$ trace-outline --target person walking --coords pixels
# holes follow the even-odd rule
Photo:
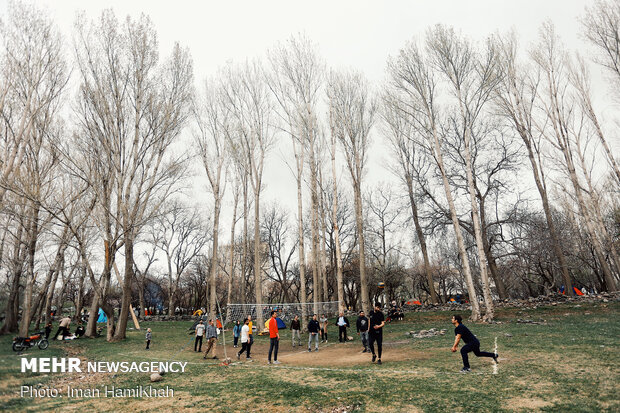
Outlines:
[[[315,340],[315,351],[319,351],[319,337],[320,325],[317,320],[317,316],[315,313],[310,321],[309,320],[308,327],[309,336],[308,345],[308,352],[311,352],[312,341]]]
[[[468,356],[468,352],[473,352],[478,357],[491,357],[497,365],[498,361],[498,354],[496,353],[484,352],[480,351],[480,343],[476,336],[463,324],[461,315],[457,314],[452,317],[452,323],[455,327],[455,342],[451,349],[452,352],[456,352],[461,338],[465,344],[461,349],[461,353],[463,364],[463,368],[459,371],[463,372],[467,372],[471,371]]]
[[[377,360],[377,364],[382,364],[381,358],[382,356],[382,329],[385,324],[385,319],[384,315],[381,310],[381,304],[376,301],[374,311],[370,313],[369,326],[369,345],[372,355],[372,362],[376,362],[374,361]],[[374,346],[375,342],[377,346],[377,352],[376,354]]]
[[[249,334],[248,340],[249,338],[248,345],[247,358],[250,358],[251,347],[252,347],[254,341],[253,336],[253,331],[252,316],[248,314],[248,326],[249,330],[248,334]]]
[[[296,315],[290,324],[292,341],[292,346],[294,349],[295,345],[295,338],[297,338],[298,345],[301,346],[301,339],[300,332],[301,330],[299,317]]]
[[[200,320],[195,329],[195,342],[194,351],[201,352],[202,350],[202,346],[203,338],[205,331],[205,326],[202,320]]]
[[[272,353],[273,355],[273,364],[281,364],[277,359],[279,343],[279,334],[276,317],[277,313],[275,310],[271,312],[271,317],[268,324],[270,340],[270,345],[268,355],[268,364],[272,364]]]
[[[327,343],[327,332],[328,318],[324,315],[326,314],[322,314],[319,320],[320,322],[320,326],[321,342]]]
[[[152,332],[151,328],[148,328],[145,336],[146,344],[146,350],[150,350],[150,345],[152,338]]]
[[[347,341],[347,337],[348,338],[346,329],[349,327],[349,323],[348,318],[344,316],[344,312],[341,311],[338,318],[337,324],[339,328],[339,342],[343,343]]]
[[[213,349],[213,359],[217,359],[216,353],[217,337],[217,330],[214,324],[213,318],[208,321],[209,324],[206,329],[207,346],[204,355],[203,359],[207,359],[207,356],[211,349]]]
[[[239,320],[237,320],[235,325],[233,328],[233,347],[236,348],[238,347],[238,342],[240,335],[242,327]]]
[[[249,330],[248,321],[250,321],[246,318],[242,327],[241,328],[240,334],[241,342],[241,349],[237,354],[237,358],[239,361],[241,354],[245,353],[246,351],[246,360],[251,358],[249,355]]]
[[[360,335],[361,340],[364,347],[362,353],[368,352],[368,343],[369,331],[368,333],[369,325],[369,320],[365,315],[364,311],[360,311],[358,318],[356,322],[356,327],[358,335]]]

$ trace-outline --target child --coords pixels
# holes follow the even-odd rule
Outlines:
[[[320,330],[321,338],[321,342],[327,343],[327,330],[328,320],[324,313],[322,314],[319,321],[320,321],[320,326],[321,326]]]
[[[145,339],[146,337],[146,350],[149,350],[150,344],[152,337],[152,335],[151,328],[148,328],[146,334]]]

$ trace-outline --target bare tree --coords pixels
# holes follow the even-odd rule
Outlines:
[[[486,310],[484,320],[492,320],[494,315],[493,303],[487,269],[487,263],[481,229],[480,216],[476,199],[472,159],[472,131],[490,97],[491,92],[497,83],[499,78],[496,68],[497,62],[497,56],[492,44],[488,42],[485,56],[479,56],[471,43],[467,40],[457,36],[453,29],[441,26],[437,26],[427,34],[427,47],[430,52],[433,63],[447,78],[452,88],[452,92],[457,101],[460,116],[460,120],[455,122],[457,131],[463,138],[463,145],[469,197],[478,258],[480,265],[480,273]]]
[[[536,187],[540,195],[553,250],[558,261],[564,284],[568,290],[568,294],[572,294],[572,283],[566,258],[562,248],[553,218],[543,166],[541,161],[540,136],[535,129],[534,119],[535,99],[540,80],[540,73],[530,67],[518,63],[518,45],[516,37],[513,33],[501,38],[496,38],[497,46],[501,53],[500,66],[502,72],[502,82],[495,88],[494,97],[500,115],[505,117],[514,127],[525,146]]]
[[[279,105],[279,112],[284,131],[291,137],[296,161],[295,175],[298,193],[298,220],[300,288],[300,300],[303,305],[307,301],[305,249],[303,226],[303,208],[302,185],[305,162],[305,153],[309,152],[309,161],[311,172],[310,180],[312,208],[314,212],[318,207],[317,180],[317,169],[314,161],[317,135],[316,109],[325,65],[318,56],[315,46],[304,36],[290,38],[286,44],[278,46],[268,53],[271,69],[268,78],[268,83]],[[312,212],[312,230],[313,288],[316,292],[318,262],[316,235],[318,222]],[[306,326],[308,317],[306,307],[302,305],[302,325]],[[317,294],[313,293],[315,303],[319,300]],[[319,311],[315,304],[315,312]]]
[[[97,148],[103,161],[88,159],[91,164],[103,163],[104,173],[99,172],[91,186],[102,193],[103,213],[108,216],[103,218],[106,250],[105,278],[108,279],[114,253],[120,248],[119,239],[111,234],[117,230],[122,236],[122,246],[125,252],[124,275],[122,286],[123,294],[118,324],[115,330],[114,340],[124,339],[129,312],[134,265],[133,260],[134,243],[142,227],[156,213],[158,206],[166,200],[178,178],[183,173],[184,155],[171,154],[168,149],[178,136],[188,116],[187,110],[192,89],[192,65],[188,52],[178,45],[174,46],[170,59],[160,65],[156,32],[146,15],[135,21],[128,17],[121,25],[111,11],[105,11],[97,25],[80,18],[77,23],[76,54],[81,83],[78,112],[81,133],[88,146]]]
[[[598,233],[601,224],[596,222],[597,218],[589,209],[584,195],[584,191],[577,172],[575,155],[575,136],[584,133],[580,124],[580,117],[574,110],[574,102],[568,90],[567,57],[560,45],[551,24],[547,22],[542,28],[540,42],[531,54],[533,60],[542,72],[543,85],[537,96],[542,112],[542,118],[536,125],[540,133],[562,154],[563,166],[572,184],[575,197],[582,217],[605,277],[608,288],[612,291],[616,291],[616,281],[606,260]]]
[[[275,142],[272,114],[274,107],[271,94],[265,80],[264,71],[259,60],[251,63],[247,62],[237,69],[229,66],[223,72],[226,87],[223,93],[224,99],[236,121],[238,133],[231,144],[233,152],[242,155],[244,168],[249,171],[250,181],[254,197],[254,237],[253,241],[255,290],[257,309],[257,322],[259,326],[264,320],[262,309],[261,254],[260,225],[260,197],[263,187],[263,171],[267,154]]]
[[[230,112],[231,108],[225,102],[224,86],[213,80],[205,82],[204,97],[198,98],[194,108],[194,114],[196,127],[195,140],[203,166],[207,175],[214,202],[212,248],[210,283],[209,314],[211,318],[217,311],[216,294],[216,278],[219,267],[218,247],[219,237],[219,224],[222,199],[224,195],[226,184],[227,162],[230,158],[227,143],[235,141],[236,127],[234,115]]]
[[[401,52],[399,56],[388,63],[388,68],[390,75],[390,84],[402,97],[399,101],[398,109],[410,116],[414,123],[415,129],[425,140],[427,149],[437,166],[450,212],[466,284],[472,309],[471,320],[478,320],[480,316],[480,311],[468,257],[447,171],[444,162],[441,143],[443,130],[441,125],[442,115],[438,101],[437,80],[430,61],[425,58],[415,43],[409,43]]]
[[[165,254],[168,283],[169,307],[169,315],[173,316],[177,303],[177,296],[179,288],[180,279],[193,261],[198,257],[209,240],[207,229],[202,224],[202,219],[195,209],[184,205],[174,200],[155,220],[152,226],[151,242],[156,245]]]
[[[358,236],[360,283],[362,309],[367,313],[370,309],[366,268],[363,225],[362,180],[364,167],[370,142],[370,131],[373,124],[377,106],[376,100],[372,97],[368,84],[361,74],[352,72],[342,73],[332,72],[329,78],[327,91],[329,102],[330,115],[334,126],[333,131],[341,144],[353,186],[357,230]]]
[[[420,215],[418,211],[418,203],[414,187],[414,177],[417,170],[425,169],[426,156],[420,155],[421,151],[417,150],[417,144],[413,134],[415,133],[411,119],[407,119],[407,114],[397,108],[399,97],[391,95],[398,92],[389,90],[384,96],[381,114],[388,129],[386,134],[393,154],[397,161],[396,166],[392,168],[393,173],[400,178],[405,187],[406,187],[417,237],[422,254],[425,277],[430,294],[432,303],[438,303],[439,299],[435,287],[431,269],[426,238],[420,220]]]

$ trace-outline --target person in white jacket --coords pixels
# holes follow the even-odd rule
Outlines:
[[[245,350],[246,354],[246,359],[252,359],[249,355],[250,351],[249,326],[249,320],[246,318],[244,321],[244,325],[242,326],[241,331],[240,337],[242,346],[240,351],[237,354],[237,359],[240,359],[241,353],[242,355]]]

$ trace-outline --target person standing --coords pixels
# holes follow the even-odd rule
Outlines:
[[[461,353],[463,362],[463,368],[459,371],[463,372],[467,372],[471,371],[468,356],[468,352],[473,352],[478,357],[491,357],[497,365],[498,361],[498,353],[480,352],[480,342],[466,326],[462,324],[462,319],[461,315],[457,314],[452,317],[452,323],[455,327],[455,342],[451,349],[452,352],[456,352],[461,338],[465,344],[461,349]]]
[[[209,324],[206,329],[207,346],[204,355],[203,359],[207,359],[207,356],[211,349],[213,349],[213,359],[217,359],[216,353],[217,337],[217,330],[214,324],[213,318],[208,321]]]
[[[247,357],[250,358],[251,347],[252,347],[254,341],[253,336],[253,329],[252,316],[250,315],[248,315],[248,321],[249,335],[248,340],[249,338],[248,345],[248,350]]]
[[[146,350],[150,350],[150,344],[152,337],[152,333],[151,328],[148,328],[145,336],[146,344]]]
[[[363,351],[364,353],[368,351],[368,338],[369,320],[365,315],[364,311],[360,311],[356,324],[357,331],[360,336],[362,343],[364,347]]]
[[[326,314],[322,314],[320,320],[320,324],[321,342],[327,343],[327,332],[328,318],[324,315]]]
[[[268,324],[269,328],[270,344],[268,355],[268,364],[272,364],[272,353],[273,355],[273,364],[280,364],[277,358],[279,343],[279,334],[276,317],[277,312],[275,310],[271,312],[271,317]]]
[[[385,319],[384,315],[381,310],[381,304],[376,301],[374,311],[370,313],[369,326],[369,345],[372,355],[372,361],[374,363],[376,359],[378,364],[382,364],[381,358],[382,356],[382,329],[385,324]],[[375,353],[374,345],[376,342],[377,348],[377,353]]]
[[[246,318],[240,332],[241,344],[242,345],[241,349],[237,354],[237,358],[239,361],[241,354],[246,351],[246,360],[251,358],[249,355],[249,330],[248,321],[250,321]]]
[[[301,346],[301,342],[300,331],[301,331],[299,317],[295,316],[290,325],[291,330],[292,342],[292,346],[294,349],[295,345],[295,338],[297,338],[298,345]]]
[[[69,316],[65,316],[65,317],[61,319],[58,330],[57,331],[53,339],[54,340],[56,340],[59,334],[62,334],[62,338],[64,341],[64,338],[70,334],[69,331],[69,327],[71,323],[71,319]]]
[[[242,327],[239,320],[237,320],[235,325],[233,328],[233,344],[234,348],[237,348],[238,346],[238,342]]]
[[[200,320],[195,329],[195,342],[194,351],[201,352],[204,333],[205,331],[205,325],[204,325],[202,320]]]
[[[347,341],[347,332],[346,330],[349,325],[349,321],[348,321],[347,317],[345,317],[343,312],[341,311],[338,318],[337,324],[339,328],[339,342],[343,343]]]
[[[317,316],[315,313],[310,321],[309,320],[308,327],[309,336],[308,345],[308,352],[311,352],[311,346],[313,339],[315,342],[315,351],[319,351],[319,335],[320,325],[317,320]]]

